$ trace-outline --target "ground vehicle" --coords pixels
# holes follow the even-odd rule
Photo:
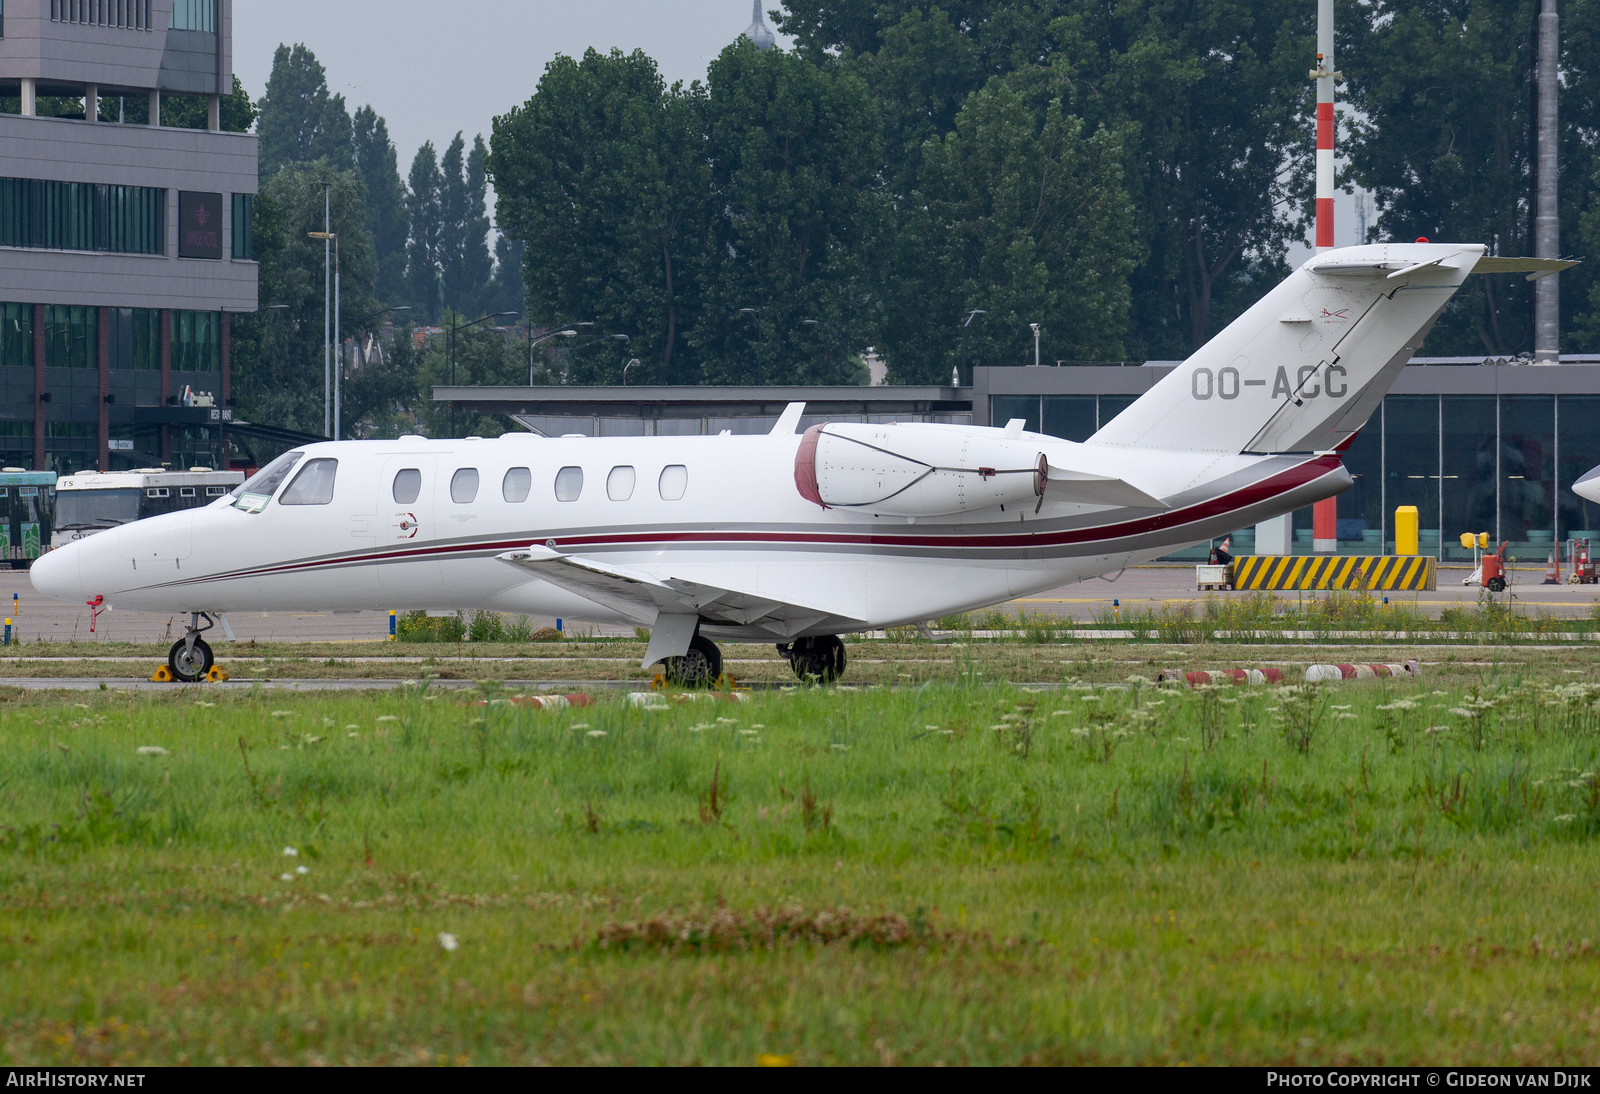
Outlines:
[[[153,516],[202,506],[228,493],[245,479],[242,472],[196,467],[181,472],[151,467],[120,472],[81,472],[61,477],[56,486],[55,547],[109,528]]]
[[[13,569],[27,569],[49,544],[56,503],[57,474],[49,471],[29,471],[14,467],[0,468],[0,514],[3,518],[5,531],[5,555]]]

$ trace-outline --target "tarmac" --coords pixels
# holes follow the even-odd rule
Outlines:
[[[12,620],[13,634],[25,644],[79,641],[120,642],[171,642],[182,636],[187,620],[183,614],[114,610],[102,612],[92,626],[88,606],[62,603],[36,594],[24,571],[0,570],[0,609]],[[1152,609],[1179,602],[1200,603],[1208,597],[1227,598],[1251,595],[1243,592],[1201,592],[1196,588],[1194,565],[1155,564],[1066,586],[1007,602],[1000,610],[1084,622],[1112,621],[1115,610]],[[229,613],[226,623],[240,641],[379,642],[388,639],[389,615],[381,610],[347,613],[290,611]],[[1523,565],[1511,568],[1509,590],[1493,596],[1525,612],[1560,617],[1588,616],[1600,602],[1600,585],[1543,585],[1544,566]],[[1437,592],[1388,592],[1391,603],[1413,604],[1432,617],[1449,608],[1475,605],[1482,591],[1462,584],[1470,569],[1465,566],[1442,566],[1438,571]],[[633,627],[563,621],[568,633],[602,636],[632,636]],[[533,627],[555,626],[554,618],[531,617]],[[1287,599],[1325,594],[1281,592],[1275,595]],[[210,637],[226,637],[220,625]]]

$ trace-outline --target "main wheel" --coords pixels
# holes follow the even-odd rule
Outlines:
[[[179,640],[174,644],[169,652],[168,664],[175,678],[182,682],[196,682],[203,678],[211,668],[214,663],[213,651],[203,639],[195,638],[191,652],[186,649],[186,640]]]
[[[1493,577],[1486,583],[1486,587],[1492,592],[1500,592],[1505,590],[1506,583],[1503,577]]]
[[[666,658],[663,662],[667,678],[674,683],[686,688],[699,688],[710,687],[722,673],[722,657],[715,643],[697,634],[691,641],[688,651],[684,655]]]
[[[831,683],[842,677],[847,662],[843,641],[836,636],[829,635],[812,638],[805,638],[795,641],[790,648],[788,655],[791,667],[800,679],[807,682]]]

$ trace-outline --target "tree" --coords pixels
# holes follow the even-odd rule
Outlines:
[[[879,120],[864,80],[832,64],[814,65],[792,52],[758,50],[743,37],[725,49],[710,67],[705,129],[713,209],[700,288],[704,303],[690,339],[702,355],[702,374],[710,382],[806,383],[837,379],[837,361],[806,320],[811,319],[844,346],[867,345],[876,326],[870,240],[882,211],[876,179],[880,162]]]
[[[1374,192],[1379,209],[1379,236],[1408,240],[1418,237],[1486,243],[1496,255],[1532,254],[1532,76],[1537,45],[1534,30],[1537,2],[1491,4],[1466,0],[1434,0],[1398,5],[1382,0],[1362,10],[1350,31],[1349,56],[1360,56],[1361,64],[1349,66],[1350,98],[1360,112],[1348,143],[1355,179]],[[1532,348],[1528,284],[1520,278],[1479,277],[1464,287],[1428,338],[1429,353],[1513,353]]]
[[[409,299],[419,318],[431,323],[438,322],[441,314],[440,263],[443,226],[442,192],[443,181],[434,147],[429,140],[418,149],[410,169],[410,191],[407,203],[411,226],[410,240],[407,246]]]
[[[305,45],[278,45],[265,93],[260,101],[258,125],[260,174],[265,180],[287,164],[325,159],[334,170],[352,169],[352,124],[342,95],[329,95],[324,69]]]
[[[442,295],[445,306],[461,313],[479,314],[492,271],[487,239],[489,221],[486,211],[486,181],[484,163],[487,152],[481,137],[475,138],[473,150],[464,161],[465,144],[459,131],[446,150],[441,166],[439,261]]]
[[[710,201],[703,124],[705,94],[700,85],[665,87],[653,61],[642,52],[601,54],[591,49],[579,60],[560,55],[548,64],[534,95],[521,106],[495,119],[487,168],[497,194],[497,217],[502,233],[527,244],[522,270],[530,318],[547,323],[592,321],[599,332],[628,334],[629,355],[640,358],[655,376],[632,374],[635,382],[694,383],[699,377],[696,356],[683,337],[697,319],[696,277],[702,266]]]
[[[1105,128],[1086,138],[1082,121],[1066,116],[1057,100],[1038,117],[1002,79],[970,97],[955,121],[954,131],[924,148],[922,179],[899,240],[901,276],[890,284],[882,340],[892,378],[897,382],[946,383],[965,355],[967,363],[1021,364],[1033,361],[1032,321],[1040,323],[1052,358],[1120,359],[1130,300],[1128,278],[1142,252],[1132,236],[1134,209],[1121,184],[1124,151],[1118,136]],[[987,312],[962,334],[960,325],[975,308]]]
[[[353,120],[353,155],[355,168],[362,180],[366,195],[367,227],[373,239],[377,268],[375,290],[380,299],[392,302],[406,301],[409,291],[405,281],[409,219],[406,204],[406,192],[398,173],[396,150],[389,136],[385,120],[369,105],[357,110]]]
[[[372,290],[376,266],[370,234],[366,230],[362,186],[354,171],[339,171],[321,159],[307,164],[287,164],[263,184],[255,205],[254,238],[261,271],[260,298],[265,310],[237,322],[236,396],[242,418],[320,434],[323,425],[324,315],[323,243],[306,235],[323,229],[324,183],[329,183],[332,230],[339,235],[342,331],[346,339],[360,338],[383,316]],[[358,387],[346,393],[343,420],[351,435],[370,411]]]
[[[503,232],[496,238],[494,271],[482,306],[485,312],[513,312],[525,314],[527,306],[521,271],[526,249],[523,241],[512,239]]]
[[[1125,151],[1124,185],[1135,206],[1134,236],[1145,245],[1144,259],[1131,276],[1132,300],[1123,342],[1135,355],[1184,356],[1252,302],[1258,283],[1281,272],[1283,251],[1299,235],[1304,204],[1293,195],[1311,196],[1309,172],[1287,173],[1290,162],[1310,163],[1308,60],[1314,47],[1310,6],[1300,0],[1224,0],[1199,6],[1188,0],[1132,0],[1114,5],[1092,0],[950,0],[928,9],[918,0],[794,0],[779,27],[796,38],[797,51],[817,62],[836,51],[843,66],[866,75],[886,123],[887,173],[900,218],[920,180],[919,154],[928,138],[948,132],[956,108],[997,75],[1026,97],[1038,116],[1058,98],[1066,114],[1084,119],[1087,135],[1103,128],[1118,134]],[[890,284],[907,272],[895,265]]]

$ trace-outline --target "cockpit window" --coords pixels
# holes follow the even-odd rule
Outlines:
[[[266,507],[271,498],[305,454],[297,450],[283,454],[259,471],[237,489],[234,507],[253,513],[259,512]]]
[[[321,458],[308,461],[279,498],[279,505],[329,505],[333,498],[334,484],[338,461],[331,458]]]

